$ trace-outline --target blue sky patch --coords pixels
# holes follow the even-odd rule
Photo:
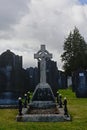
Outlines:
[[[87,0],[79,0],[81,4],[87,4]]]

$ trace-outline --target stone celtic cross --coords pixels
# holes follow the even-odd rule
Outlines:
[[[51,59],[52,58],[52,54],[47,51],[45,47],[45,45],[41,45],[41,49],[35,54],[34,53],[34,58],[38,60],[40,63],[40,83],[46,83],[46,59]]]

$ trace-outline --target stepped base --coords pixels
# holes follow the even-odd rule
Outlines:
[[[34,114],[36,115],[29,115],[17,116],[17,121],[22,122],[57,122],[70,121],[71,119],[69,115],[69,117],[60,115],[55,114],[57,115],[53,114],[44,114],[46,115],[42,114],[40,115],[36,114],[38,115]]]
[[[32,114],[24,114],[20,116],[18,114],[16,118],[18,122],[60,122],[67,121],[71,121],[71,118],[69,114],[69,116],[65,116],[63,112],[63,111],[62,107],[61,110],[59,107],[59,114],[44,114],[46,113],[42,114],[34,114],[36,113]],[[27,110],[27,109],[26,108],[26,110]],[[37,111],[37,110],[36,109],[36,111]]]

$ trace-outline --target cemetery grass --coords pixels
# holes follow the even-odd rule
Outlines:
[[[16,109],[0,109],[0,130],[87,130],[87,98],[76,98],[74,93],[70,90],[72,89],[69,89],[65,90],[60,90],[61,95],[62,93],[63,99],[66,95],[68,102],[68,107],[69,113],[70,113],[72,117],[72,121],[68,122],[69,121],[65,122],[16,122],[16,115],[18,114],[18,110]]]

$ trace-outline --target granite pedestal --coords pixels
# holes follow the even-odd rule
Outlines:
[[[31,114],[32,113],[28,114],[27,111],[28,113],[27,109],[24,109],[23,111],[23,115],[19,116],[18,114],[16,118],[18,122],[58,122],[71,121],[71,119],[70,115],[68,116],[64,115],[63,108],[59,108],[58,111],[59,111],[58,115],[57,113],[55,113],[51,114],[53,113],[49,114],[51,113],[47,111],[47,113],[45,110],[45,113],[44,111],[42,115],[42,111],[40,115],[40,113],[41,109],[39,112],[39,114],[35,114],[35,111],[33,115],[33,113]]]

